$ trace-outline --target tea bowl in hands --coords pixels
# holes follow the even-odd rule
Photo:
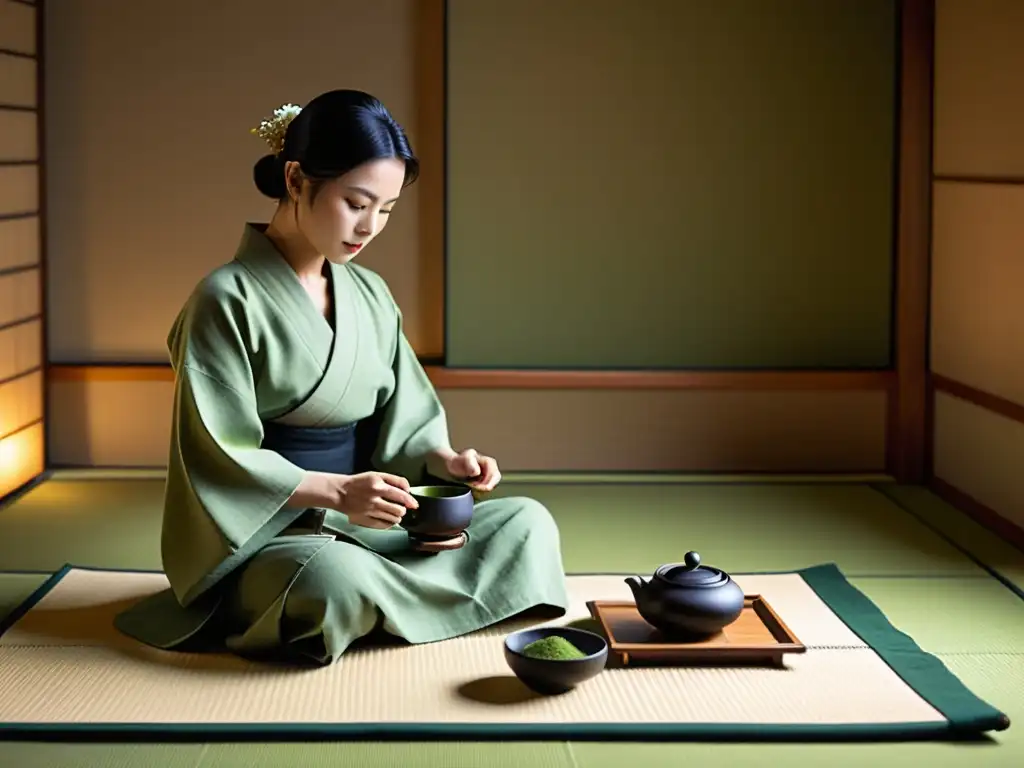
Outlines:
[[[467,486],[426,485],[411,487],[409,491],[419,505],[417,509],[408,509],[400,524],[413,538],[430,539],[444,539],[457,536],[469,526],[474,512],[474,496]]]

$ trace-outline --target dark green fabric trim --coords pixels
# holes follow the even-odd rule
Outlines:
[[[323,723],[196,724],[166,723],[145,724],[123,723],[68,724],[0,723],[0,742],[37,740],[112,743],[141,742],[181,743],[204,743],[220,741],[269,743],[293,741],[369,741],[373,742],[446,741],[500,741],[646,742],[855,743],[976,740],[979,735],[952,731],[944,723],[918,722],[827,726],[806,724],[792,725],[704,724],[694,723],[672,724],[581,723],[493,724],[445,722],[441,723],[383,723]]]
[[[868,597],[847,581],[836,565],[824,565],[798,571],[804,580],[843,622],[869,646],[919,695],[947,718],[951,729],[972,732],[1000,731],[1009,727],[1009,718],[975,695],[936,657],[922,650],[913,639],[894,627],[883,613]]]
[[[1009,718],[972,693],[938,659],[922,650],[911,638],[895,628],[869,598],[849,583],[836,565],[828,564],[795,571],[852,631],[871,647],[913,690],[947,718],[947,722],[921,722],[835,725],[802,724],[794,725],[701,724],[549,723],[526,724],[432,723],[330,723],[189,724],[171,723],[143,724],[109,723],[53,724],[0,722],[0,740],[33,739],[91,741],[170,741],[253,740],[257,741],[328,740],[415,741],[420,740],[505,741],[522,740],[625,741],[870,742],[969,739],[1010,727]],[[57,571],[0,624],[0,636],[30,610],[75,567],[69,564]],[[153,573],[149,571],[84,567],[80,570]]]
[[[6,616],[0,619],[0,637],[44,598],[75,566],[65,564],[38,587],[19,605]]]

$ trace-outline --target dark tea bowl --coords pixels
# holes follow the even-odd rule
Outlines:
[[[543,695],[556,695],[565,693],[602,672],[606,666],[608,655],[608,643],[600,635],[584,630],[567,627],[545,627],[518,631],[506,637],[504,644],[504,656],[508,665],[518,679],[530,690]],[[559,636],[567,640],[583,653],[588,654],[584,658],[563,660],[538,659],[523,655],[522,651],[529,644],[552,635]]]
[[[432,486],[414,486],[409,491],[419,504],[418,509],[408,509],[400,525],[412,535],[417,537],[442,539],[456,536],[465,530],[471,522],[474,510],[474,500],[471,490],[465,486],[430,485]]]

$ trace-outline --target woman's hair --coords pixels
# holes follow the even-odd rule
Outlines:
[[[297,161],[304,176],[312,182],[311,199],[315,198],[321,184],[338,177],[367,162],[379,159],[396,158],[405,161],[405,185],[411,184],[419,174],[419,163],[413,152],[403,129],[379,100],[369,94],[355,90],[335,90],[320,95],[307,104],[288,124],[280,152],[264,156],[255,164],[253,173],[255,185],[261,194],[278,201],[288,197],[284,169],[287,161]]]

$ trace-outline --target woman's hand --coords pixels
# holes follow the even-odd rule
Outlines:
[[[347,515],[351,523],[373,529],[387,529],[399,524],[408,509],[418,509],[418,502],[408,493],[410,485],[404,477],[380,472],[367,472],[349,476],[339,476],[339,502],[335,508]]]
[[[473,489],[484,492],[493,490],[501,480],[501,475],[496,460],[491,457],[482,455],[473,449],[467,449],[448,458],[445,463],[448,472],[452,478],[464,482]]]

